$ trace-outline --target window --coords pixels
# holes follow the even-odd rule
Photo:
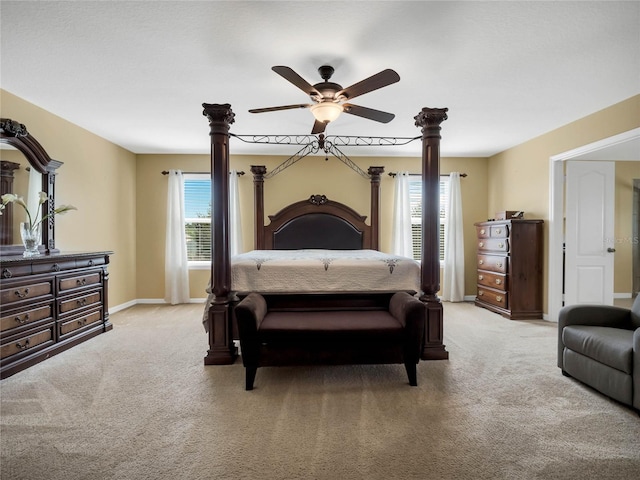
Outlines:
[[[209,174],[184,174],[184,187],[185,221],[184,229],[186,238],[187,250],[187,257],[189,262],[206,261],[211,261],[211,216],[212,212],[211,193],[211,180]]]
[[[409,184],[412,231],[413,259],[421,260],[422,231],[421,230],[422,206],[422,181],[421,176],[410,176]],[[441,176],[439,184],[440,192],[440,225],[439,230],[440,234],[439,249],[439,255],[440,261],[444,261],[444,236],[446,220],[445,209],[448,202],[449,186],[448,176]]]

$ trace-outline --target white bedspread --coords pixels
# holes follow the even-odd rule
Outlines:
[[[294,292],[352,292],[413,290],[420,293],[420,266],[418,262],[409,258],[387,254],[374,250],[325,250],[309,249],[307,250],[254,250],[231,258],[232,291],[241,293],[250,292],[271,293]]]

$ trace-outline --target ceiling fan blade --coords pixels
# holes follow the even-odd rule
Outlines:
[[[311,134],[319,134],[324,132],[327,124],[323,122],[316,120],[312,129]]]
[[[378,89],[397,82],[401,79],[398,74],[393,70],[387,69],[346,88],[337,93],[336,96],[343,95],[350,99],[354,98],[358,96]]]
[[[289,105],[273,107],[262,108],[254,109],[250,109],[249,112],[252,113],[261,113],[275,111],[292,109],[301,108],[307,108],[311,106],[307,104],[295,104],[293,105]]]
[[[395,118],[395,115],[390,113],[369,108],[351,104],[345,103],[343,106],[343,111],[347,113],[383,123],[388,123]]]
[[[289,67],[285,66],[275,66],[271,69],[296,86],[307,94],[307,95],[322,96],[315,87],[310,84],[299,75],[293,70]]]

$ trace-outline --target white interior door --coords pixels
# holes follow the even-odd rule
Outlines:
[[[566,193],[565,258],[564,305],[583,304],[594,304],[613,305],[614,238],[614,212],[615,162],[585,161],[566,161]]]

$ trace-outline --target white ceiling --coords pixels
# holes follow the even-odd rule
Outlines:
[[[442,156],[489,156],[640,93],[640,1],[580,1],[443,2],[431,1],[339,2],[231,1],[118,1],[30,2],[1,0],[1,84],[2,88],[135,153],[209,153],[208,121],[202,115],[202,103],[230,103],[235,114],[232,134],[308,134],[314,122],[310,111],[303,109],[257,114],[248,114],[247,109],[308,102],[303,92],[270,70],[273,65],[287,65],[312,84],[321,81],[316,68],[327,63],[336,68],[332,81],[346,87],[389,67],[399,72],[400,82],[361,96],[352,103],[396,114],[392,123],[382,124],[345,114],[327,127],[327,135],[352,135],[414,137],[421,135],[412,118],[424,107],[449,107],[449,119],[442,124]],[[420,155],[420,141],[404,147],[344,147],[346,155]],[[243,144],[233,139],[230,153],[293,154],[299,147]]]

